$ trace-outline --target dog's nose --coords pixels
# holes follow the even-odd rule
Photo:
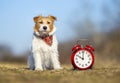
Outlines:
[[[43,29],[46,30],[47,28],[47,26],[43,26]]]

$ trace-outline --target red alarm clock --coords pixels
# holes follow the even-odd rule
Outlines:
[[[83,70],[91,69],[94,63],[94,53],[93,55],[94,49],[92,45],[91,46],[87,39],[81,39],[83,40],[78,40],[76,45],[72,48],[72,51],[71,62],[74,68],[74,69],[78,69]],[[86,43],[87,42],[89,43]]]

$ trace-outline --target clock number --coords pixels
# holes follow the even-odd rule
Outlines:
[[[91,58],[88,59],[91,60]]]
[[[86,64],[85,64],[86,66],[88,65]]]
[[[90,56],[89,54],[88,57]]]
[[[75,62],[78,63],[78,61]]]
[[[84,53],[84,51],[81,52]]]
[[[82,64],[82,67],[84,67],[84,64]]]

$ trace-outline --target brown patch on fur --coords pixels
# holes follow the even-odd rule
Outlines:
[[[54,21],[55,20],[56,20],[58,19],[54,16],[49,15],[48,17]]]
[[[42,16],[37,16],[33,18],[35,23],[37,23],[37,22],[41,17]]]
[[[38,16],[34,17],[35,27],[34,28],[34,32],[40,31],[39,30],[41,24],[47,24],[50,28],[50,32],[53,31],[54,26],[54,22],[56,19],[56,17],[49,15],[48,17]]]

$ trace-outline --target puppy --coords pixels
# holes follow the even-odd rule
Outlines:
[[[52,16],[48,15],[50,16],[45,17],[41,16],[38,16],[34,17],[35,26],[34,27],[34,31],[32,43],[32,53],[28,58],[28,65],[30,69],[35,70],[33,69],[37,70],[41,70],[42,71],[48,69],[62,69],[60,65],[59,59],[58,48],[58,43],[55,35],[54,34],[56,30],[56,28],[54,24],[54,21],[56,21],[56,17]]]

